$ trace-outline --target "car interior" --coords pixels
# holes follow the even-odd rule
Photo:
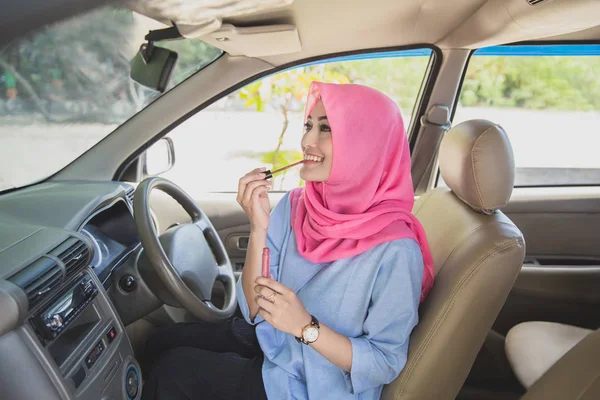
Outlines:
[[[411,336],[407,363],[398,377],[384,387],[381,399],[600,399],[600,172],[595,135],[600,117],[600,0],[420,0],[365,2],[354,0],[115,1],[10,2],[0,20],[0,70],[6,90],[0,96],[0,399],[140,400],[146,372],[140,366],[146,340],[160,328],[183,322],[218,322],[240,315],[235,284],[243,268],[250,230],[248,219],[236,201],[237,179],[254,167],[290,164],[300,127],[305,90],[312,79],[379,85],[401,104],[409,139],[415,200],[414,212],[425,228],[435,264],[435,284],[419,310],[419,322]],[[129,109],[111,98],[88,109],[73,101],[60,108],[25,73],[24,53],[33,63],[44,54],[62,53],[72,43],[72,68],[86,75],[97,90],[82,93],[82,100],[108,89],[140,100]],[[78,32],[111,32],[106,16],[126,15],[123,21],[144,21],[140,28],[127,32],[135,46],[120,63],[78,45]],[[288,174],[269,195],[272,208],[299,180]],[[185,44],[201,42],[204,59],[189,58]],[[43,43],[41,36],[66,23],[62,36]],[[263,99],[286,99],[264,112]],[[264,156],[260,137],[277,150]],[[76,78],[55,73],[52,83]],[[115,77],[118,67],[127,70],[126,80]],[[98,39],[92,48],[118,44]],[[100,111],[112,107],[111,121]],[[57,85],[43,89],[61,95]],[[372,77],[376,65],[383,78]],[[530,73],[535,65],[546,73]],[[269,111],[275,123],[265,122]]]

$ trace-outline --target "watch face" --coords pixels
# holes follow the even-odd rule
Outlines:
[[[305,331],[303,336],[304,340],[310,343],[316,341],[319,335],[319,330],[315,327],[308,327]]]

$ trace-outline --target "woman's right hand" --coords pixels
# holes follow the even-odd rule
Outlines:
[[[249,218],[252,230],[262,230],[266,231],[268,229],[270,213],[270,204],[268,196],[268,192],[272,183],[268,180],[264,180],[266,168],[259,168],[251,171],[245,175],[239,180],[237,200]]]

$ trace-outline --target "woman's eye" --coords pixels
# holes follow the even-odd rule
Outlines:
[[[326,125],[327,124],[322,124],[320,127],[321,132],[331,132],[331,130],[330,126]]]
[[[304,126],[304,131],[307,132],[311,130],[312,129],[312,125],[309,123],[305,123]]]

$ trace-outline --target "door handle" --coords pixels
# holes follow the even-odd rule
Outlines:
[[[249,241],[249,235],[245,234],[242,235],[238,234],[237,235],[233,235],[229,236],[228,241],[228,246],[233,249],[241,251],[245,251],[248,249]]]

